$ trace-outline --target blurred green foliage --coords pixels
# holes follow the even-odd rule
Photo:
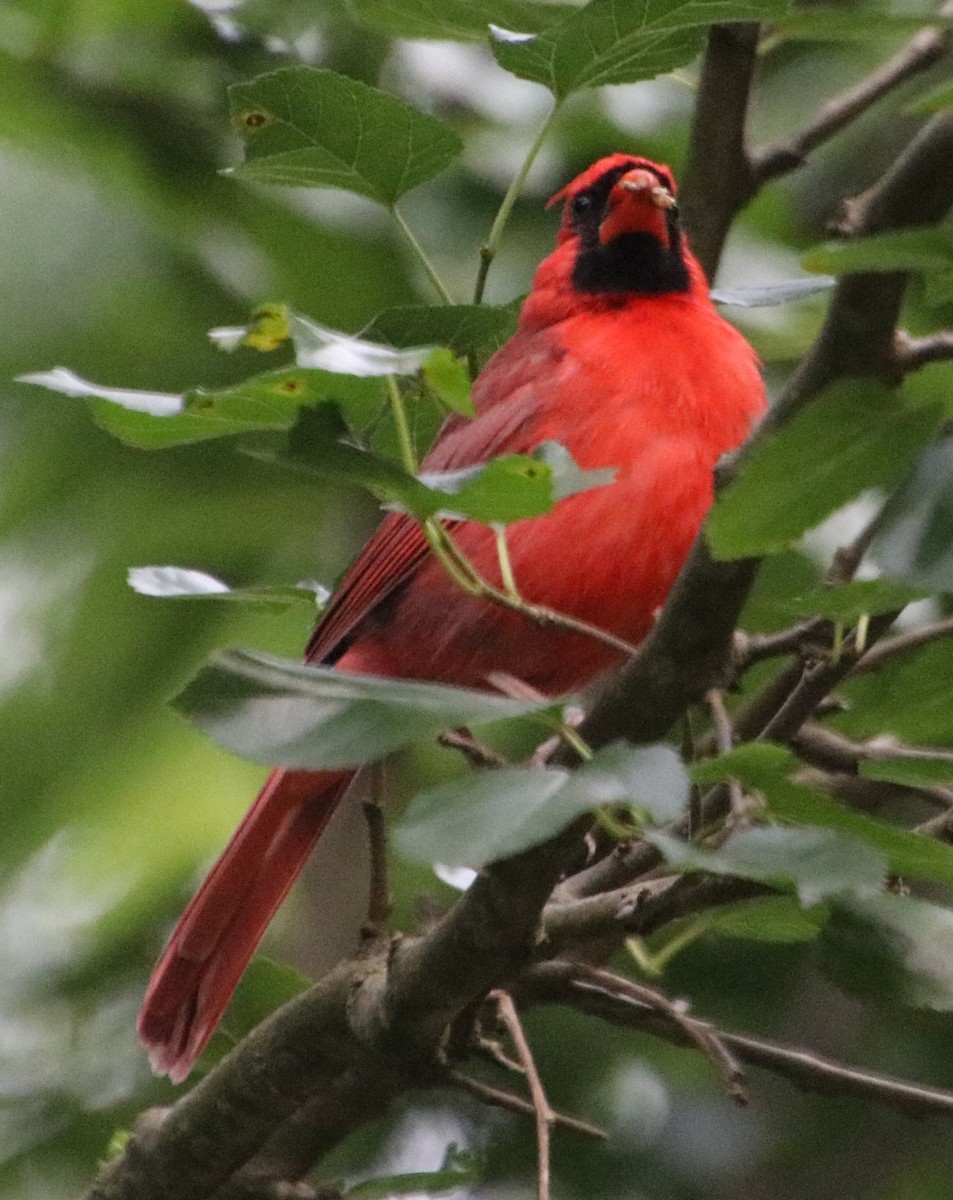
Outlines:
[[[375,520],[375,506],[361,491],[283,471],[219,439],[147,453],[123,444],[91,421],[86,402],[10,382],[61,363],[100,385],[179,394],[201,386],[216,395],[276,365],[247,346],[226,357],[205,336],[209,328],[244,324],[255,305],[276,300],[324,325],[412,345],[434,321],[424,307],[437,299],[384,207],[345,192],[277,190],[219,173],[241,161],[225,89],[279,67],[313,63],[408,99],[455,129],[466,149],[446,172],[408,193],[400,207],[456,301],[471,298],[481,242],[550,104],[544,89],[500,71],[486,46],[388,40],[434,28],[425,3],[264,0],[194,7],[180,0],[8,0],[0,9],[0,256],[8,299],[0,357],[0,779],[5,835],[0,844],[0,1196],[57,1198],[78,1193],[116,1129],[172,1090],[151,1080],[133,1036],[134,1015],[149,967],[198,870],[232,830],[263,772],[214,748],[166,706],[213,647],[241,643],[295,657],[314,618],[303,602],[283,610],[137,596],[125,584],[129,567],[174,564],[209,572],[235,588],[335,580]],[[561,1194],[688,1200],[737,1197],[947,1200],[953,1160],[942,1130],[857,1103],[803,1096],[758,1075],[753,1112],[731,1109],[706,1064],[684,1052],[595,1026],[570,1013],[544,1012],[527,1023],[553,1103],[606,1122],[614,1135],[607,1147],[558,1136],[554,1166]],[[779,937],[770,945],[712,929],[671,962],[665,985],[730,1026],[785,1038],[938,1085],[953,1086],[953,1033],[948,1016],[909,1009],[869,910],[840,908],[820,943]],[[676,78],[577,94],[564,107],[515,207],[487,295],[501,306],[523,292],[554,231],[541,202],[593,158],[623,147],[682,166],[692,97],[690,67]],[[910,102],[943,84],[943,66],[860,119],[796,175],[760,195],[736,230],[719,283],[767,285],[797,274],[800,251],[820,241],[839,197],[869,184],[916,127]],[[525,1123],[431,1095],[356,1135],[326,1167],[333,1177],[437,1170],[453,1141],[477,1151],[487,1180],[530,1195],[534,1163]],[[806,43],[781,29],[763,64],[753,125],[757,138],[777,136],[876,63],[910,31],[858,8],[839,24],[820,15]],[[941,642],[845,688],[853,707],[836,721],[857,737],[886,731],[927,744],[953,743],[953,651]],[[948,489],[938,499],[912,477],[883,535],[883,561],[909,582],[947,589]],[[772,561],[749,608],[750,628],[779,627],[783,602],[810,593],[839,534],[828,527]],[[784,307],[732,311],[761,352],[776,385],[816,333],[825,300],[816,296]],[[914,332],[952,321],[947,236],[855,249],[928,270],[906,314]],[[567,49],[496,44],[498,59],[563,93],[613,67],[599,46],[585,62],[572,38]],[[446,4],[446,34],[481,43],[485,19],[527,30],[548,23],[546,4]],[[949,407],[949,366],[910,381],[911,455]],[[442,339],[459,351],[493,347],[512,314],[497,307],[482,315],[461,308]],[[398,868],[398,915],[410,924],[417,894],[443,905],[451,892],[418,867]],[[406,793],[445,777],[448,759],[430,753],[398,764],[399,787]],[[301,907],[274,937],[306,964],[320,939]],[[701,30],[676,19],[662,30],[682,63]],[[899,474],[889,443],[867,483],[881,484]],[[840,250],[812,257],[811,266],[837,272],[853,263]],[[902,521],[929,508],[919,555]],[[806,519],[765,535],[767,545],[791,540],[812,522]],[[816,494],[827,482],[797,476],[786,459],[778,470]],[[422,406],[416,436],[425,443],[437,417]],[[919,472],[947,483],[950,464],[943,460]],[[836,959],[839,989],[818,972]],[[403,189],[381,183],[388,203]]]

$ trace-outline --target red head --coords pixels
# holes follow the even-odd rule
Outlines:
[[[693,272],[678,222],[675,183],[668,168],[637,156],[618,153],[597,161],[552,198],[549,203],[565,202],[564,215],[558,238],[560,246],[573,242],[577,248],[572,276],[574,289],[588,293],[656,293],[689,291]]]

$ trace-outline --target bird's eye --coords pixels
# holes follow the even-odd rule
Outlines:
[[[593,206],[593,201],[591,196],[586,193],[582,193],[573,198],[571,205],[571,212],[574,217],[581,217],[590,211]]]

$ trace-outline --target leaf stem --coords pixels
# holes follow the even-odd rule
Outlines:
[[[494,524],[492,527],[496,543],[500,572],[504,590],[516,600],[522,600],[517,587],[510,557],[508,545],[506,538],[506,526],[501,524]]]
[[[416,475],[418,465],[413,440],[407,418],[406,410],[396,377],[392,375],[387,375],[387,387],[388,397],[396,428],[401,452],[402,465],[410,475]]]
[[[424,533],[428,543],[441,564],[454,581],[469,594],[482,597],[520,614],[541,627],[558,629],[587,636],[608,646],[627,657],[635,657],[638,648],[612,633],[580,619],[528,601],[521,596],[494,586],[483,577],[455,543],[448,529],[432,516],[423,522]]]
[[[524,161],[505,194],[486,240],[480,250],[480,262],[474,292],[473,303],[478,305],[482,302],[489,268],[496,254],[505,226],[516,200],[524,185],[529,172],[552,126],[561,104],[556,101],[533,141]]]
[[[394,206],[391,211],[398,229],[404,238],[430,282],[440,297],[443,303],[452,304],[453,300],[426,254],[422,246],[415,236],[398,209]]]

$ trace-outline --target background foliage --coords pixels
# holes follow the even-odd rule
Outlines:
[[[272,365],[249,348],[225,357],[205,336],[209,327],[242,324],[255,303],[277,300],[331,327],[358,332],[386,307],[435,298],[384,207],[347,192],[278,190],[218,173],[241,160],[224,89],[282,64],[311,61],[403,97],[453,126],[466,147],[447,172],[409,193],[400,206],[456,300],[471,296],[481,244],[510,182],[549,109],[543,78],[560,93],[579,83],[613,83],[611,62],[590,79],[567,45],[499,46],[497,55],[522,81],[496,67],[482,37],[486,19],[523,29],[532,6],[447,4],[440,19],[456,43],[403,40],[436,29],[426,6],[319,0],[191,7],[175,0],[9,0],[0,10],[0,255],[7,284],[0,363],[3,475],[0,481],[0,755],[4,820],[0,922],[0,1191],[9,1196],[63,1197],[78,1192],[115,1130],[170,1090],[150,1079],[133,1036],[134,1011],[165,928],[184,902],[198,870],[233,828],[262,772],[213,748],[165,705],[214,646],[246,644],[294,657],[313,622],[307,603],[281,611],[210,602],[145,600],[126,587],[128,567],[171,562],[206,570],[236,586],[334,580],[375,520],[375,504],[361,493],[286,473],[215,441],[143,454],[106,434],[80,401],[11,382],[14,376],[62,363],[99,384],[172,392],[225,386]],[[550,1010],[528,1022],[553,1103],[609,1124],[608,1146],[557,1137],[554,1166],[561,1193],[661,1198],[846,1196],[885,1200],[946,1198],[952,1166],[946,1129],[853,1101],[809,1097],[759,1075],[750,1111],[734,1110],[706,1063],[684,1052]],[[847,916],[822,947],[795,934],[766,945],[712,931],[672,961],[664,985],[730,1027],[777,1036],[941,1086],[953,1086],[949,980],[934,982],[943,1001],[918,1011]],[[553,235],[542,201],[591,160],[617,148],[684,164],[694,68],[655,81],[579,92],[562,108],[513,214],[486,295],[500,304],[520,295]],[[869,186],[919,125],[918,99],[949,77],[946,64],[883,100],[793,175],[761,193],[734,230],[718,284],[766,284],[800,274],[800,253],[822,241],[840,198]],[[355,1137],[325,1169],[329,1177],[437,1168],[452,1141],[478,1152],[487,1186],[501,1195],[530,1194],[533,1148],[520,1121],[429,1095]],[[783,134],[911,34],[855,5],[796,38],[779,36],[764,54],[752,126],[758,143]],[[917,418],[877,428],[883,441],[855,470],[849,438],[816,475],[818,429],[805,430],[803,457],[764,469],[790,486],[789,510],[826,491],[829,504],[895,482],[897,443],[917,448],[950,413],[949,366],[934,367],[909,380]],[[835,719],[844,732],[865,737],[883,730],[933,746],[953,741],[948,641],[849,685],[852,708]],[[879,553],[909,583],[949,588],[949,504],[934,482],[947,478],[949,450],[940,445],[903,492]],[[818,580],[823,554],[846,538],[843,520],[770,560],[749,610],[748,628],[779,628]],[[818,328],[824,300],[816,298],[777,308],[730,310],[764,357],[769,383],[777,389]],[[937,240],[905,318],[914,332],[951,322],[949,230]],[[779,547],[812,521],[765,533],[726,508],[716,529],[728,554]],[[442,904],[450,893],[423,868],[403,863],[395,874],[401,920],[410,925],[419,892]],[[322,930],[290,914],[271,944],[306,965],[321,953]],[[870,249],[879,265],[924,266],[924,247],[893,243]],[[446,771],[446,759],[419,753],[399,769],[405,789],[413,769],[432,782]],[[832,272],[857,268],[847,251],[816,253],[809,265]],[[675,63],[702,30],[671,24]],[[916,546],[899,517],[927,511],[926,537]],[[838,397],[849,430],[852,395]],[[434,416],[420,413],[422,439]]]

